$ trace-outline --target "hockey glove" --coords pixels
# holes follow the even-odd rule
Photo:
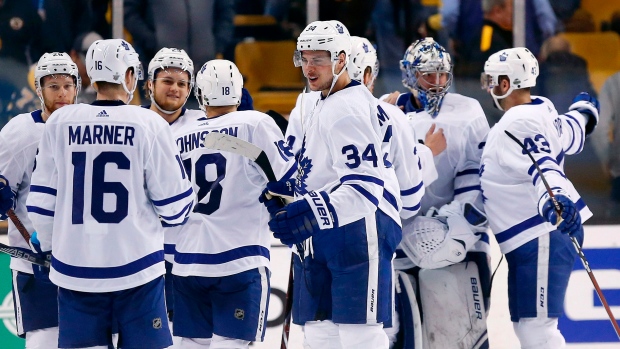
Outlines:
[[[560,206],[561,214],[563,221],[558,225],[558,229],[563,233],[574,234],[581,228],[581,220],[579,212],[574,203],[567,196],[559,194],[561,195],[555,195],[556,200]],[[552,224],[556,225],[558,221],[558,216],[555,207],[551,198],[548,198],[543,205],[541,213],[544,218]]]
[[[334,228],[338,225],[333,219],[333,208],[329,203],[329,196],[324,192],[311,192],[302,199],[289,204],[285,207],[277,212],[273,218],[269,221],[269,226],[275,237],[281,241],[284,245],[291,245],[303,242],[321,229],[329,229]]]
[[[292,202],[294,198],[294,181],[292,178],[291,180],[274,182],[269,182],[259,198],[259,202],[263,203],[266,207],[272,219],[274,217],[275,213],[284,207],[286,202]]]
[[[600,104],[597,99],[586,92],[582,92],[573,98],[572,104],[569,108],[569,112],[574,110],[586,116],[587,116],[585,135],[587,136],[592,133],[594,129],[598,123],[600,111]]]
[[[31,235],[30,242],[30,247],[31,249],[37,257],[51,262],[51,251],[44,252],[41,248],[40,242],[38,239],[38,235],[36,231]],[[32,264],[33,271],[35,278],[49,281],[49,274],[50,268],[38,265]]]
[[[11,189],[8,181],[4,176],[0,175],[0,220],[6,220],[8,217],[7,212],[13,208],[14,202],[14,194]]]

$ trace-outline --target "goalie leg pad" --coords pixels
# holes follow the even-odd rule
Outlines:
[[[423,349],[423,336],[421,316],[419,306],[416,295],[417,284],[414,276],[397,270],[396,275],[396,313],[397,311],[400,326],[398,336],[398,341],[394,347],[406,349]]]
[[[420,301],[424,318],[425,349],[461,348],[474,349],[488,348],[488,338],[486,322],[487,315],[484,305],[480,276],[476,264],[471,263],[460,263],[439,269],[422,269],[419,274]]]

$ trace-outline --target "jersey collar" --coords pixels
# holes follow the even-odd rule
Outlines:
[[[45,123],[45,122],[42,117],[42,110],[39,109],[32,112],[31,115],[35,123]]]
[[[126,105],[125,103],[119,100],[96,100],[92,102],[91,105],[96,106],[117,106]]]

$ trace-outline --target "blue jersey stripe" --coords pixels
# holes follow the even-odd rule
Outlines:
[[[186,215],[190,212],[192,207],[193,207],[194,202],[192,201],[187,205],[178,213],[176,215],[170,216],[160,216],[161,218],[162,219],[166,221],[174,220],[182,216],[182,215]]]
[[[548,156],[545,156],[537,160],[538,165],[541,166],[544,162],[549,161],[553,162],[553,163],[557,164],[556,160]],[[532,175],[536,169],[536,166],[532,164],[528,170],[528,175]]]
[[[190,187],[188,190],[182,193],[166,199],[160,200],[152,200],[152,203],[156,206],[163,206],[180,200],[189,196],[193,194],[193,189]]]
[[[175,253],[175,244],[164,244],[164,253],[170,255]]]
[[[57,195],[57,190],[53,188],[44,186],[35,185],[31,185],[30,188],[30,192],[36,192],[40,193],[49,194],[55,196]]]
[[[376,206],[380,205],[379,204],[379,200],[369,192],[361,186],[357,184],[347,184],[359,192],[367,199]]]
[[[580,132],[581,132],[580,136],[583,137],[584,133],[585,134],[579,122],[572,116],[568,114],[563,114],[575,122],[579,128]],[[581,152],[581,151],[583,148],[584,142],[580,142],[580,145],[578,150],[577,153]],[[573,142],[575,138],[574,128],[573,131]],[[571,141],[571,145],[572,147],[572,143]],[[571,128],[573,128],[572,125]],[[569,148],[570,150],[570,147]]]
[[[415,206],[411,207],[403,207],[402,209],[410,211],[416,211],[420,209],[421,205],[420,203],[416,204]]]
[[[566,153],[562,150],[558,155],[556,159],[556,163],[560,166],[564,158],[565,154]]]
[[[461,176],[467,175],[471,175],[473,174],[478,175],[479,173],[479,169],[469,169],[459,172],[457,172],[456,177]]]
[[[184,264],[205,264],[210,265],[221,264],[237,260],[245,257],[262,256],[270,260],[270,254],[268,249],[263,246],[257,245],[251,245],[249,246],[244,246],[215,254],[197,253],[182,253],[177,251],[174,259],[175,263]]]
[[[391,193],[384,189],[383,194],[383,198],[385,198],[397,211],[399,210],[397,201],[396,199]]]
[[[546,222],[541,215],[535,215],[499,233],[495,236],[498,243],[502,243],[514,237],[520,233],[526,230],[542,224]]]
[[[36,213],[42,215],[53,217],[54,217],[55,212],[50,210],[48,210],[35,206],[27,206],[27,211],[32,213]]]
[[[423,185],[423,181],[419,181],[421,182],[417,185],[409,189],[400,191],[401,196],[406,196],[411,195],[416,193],[421,189]]]
[[[356,180],[366,182],[374,183],[378,185],[383,186],[384,185],[384,181],[378,178],[372,176],[366,175],[346,175],[340,178],[340,182],[343,183],[347,181],[352,181]]]
[[[477,186],[472,186],[459,188],[454,190],[454,194],[455,196],[466,192],[478,190],[479,191],[481,191],[481,186],[479,185],[475,185]]]
[[[298,167],[298,163],[295,161],[289,170],[285,173],[281,179],[282,180],[286,180],[292,177],[292,175],[296,172]]]
[[[545,168],[546,169],[541,169],[542,174],[543,173],[547,172],[552,171],[559,173],[562,177],[567,178],[564,173],[557,169]],[[540,176],[537,172],[533,179],[532,183],[534,184],[532,185],[536,185],[536,183]]]
[[[132,275],[144,270],[156,264],[164,261],[164,250],[159,250],[127,264],[121,266],[109,267],[85,267],[66,264],[58,260],[52,255],[52,267],[58,272],[66,276],[84,279],[107,279],[120,278]]]

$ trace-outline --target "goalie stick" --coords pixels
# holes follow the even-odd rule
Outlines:
[[[264,172],[268,181],[276,182],[277,179],[268,158],[263,150],[253,144],[233,136],[221,133],[211,132],[206,135],[203,141],[203,145],[207,148],[217,150],[231,152],[248,158],[256,163]],[[281,344],[281,349],[287,349],[290,327],[292,311],[293,285],[293,261],[294,255],[291,255],[291,260],[284,312],[285,319],[283,325],[283,330]],[[304,248],[299,242],[296,246],[301,259],[303,260]],[[284,204],[291,201],[286,198],[281,198]]]
[[[584,254],[582,249],[575,237],[570,236],[571,240],[588,275],[593,285],[598,296],[606,311],[618,338],[620,339],[620,328],[595,277]],[[507,130],[503,131],[514,141],[520,146],[529,157],[533,163],[551,199],[558,217],[558,224],[561,220],[561,206],[557,201],[537,162],[522,142]]]
[[[7,254],[14,258],[24,260],[30,263],[42,266],[49,268],[50,266],[50,262],[34,256],[34,255],[24,251],[24,250],[13,247],[0,243],[0,252]]]

